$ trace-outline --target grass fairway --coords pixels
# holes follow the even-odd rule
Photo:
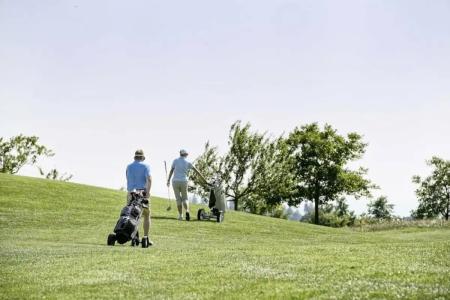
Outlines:
[[[174,206],[171,212],[166,212],[167,200],[152,198],[152,238],[156,245],[148,249],[134,248],[129,244],[112,247],[106,246],[106,236],[112,231],[125,198],[125,193],[111,190],[69,183],[0,174],[0,299],[48,298],[53,299],[108,299],[112,298],[185,299],[309,299],[450,299],[450,227],[432,228],[415,228],[361,233],[346,229],[334,229],[236,212],[227,212],[224,223],[190,221],[177,222]]]

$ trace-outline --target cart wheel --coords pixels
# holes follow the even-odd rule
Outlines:
[[[110,246],[114,246],[116,241],[116,235],[114,234],[109,234],[107,240],[107,245]]]
[[[223,222],[224,218],[224,213],[222,212],[218,212],[216,216],[216,221],[219,223]]]
[[[135,247],[133,246],[137,246],[139,245],[139,241],[138,237],[136,237],[132,239],[131,242],[131,246]]]
[[[205,210],[203,209],[199,209],[197,214],[197,218],[200,222],[201,221],[206,219],[205,214]]]
[[[141,245],[142,243],[142,248],[148,248],[149,244],[148,246],[148,240],[146,238],[142,238]]]

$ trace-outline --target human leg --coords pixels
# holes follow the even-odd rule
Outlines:
[[[176,200],[177,204],[178,214],[179,212],[179,218],[177,219],[181,220],[182,218],[182,191],[180,182],[174,181],[172,184]]]
[[[146,245],[143,244],[143,247],[147,246],[151,246],[153,245],[153,241],[150,240],[149,235],[149,230],[151,226],[151,215],[150,217],[151,212],[151,210],[150,212],[151,206],[150,199],[147,199],[148,201],[147,207],[143,209],[142,215],[143,219],[143,225],[144,233],[143,240],[146,240]]]
[[[188,185],[187,182],[183,182],[183,184],[179,187],[181,188],[181,192],[182,204],[185,210],[186,214],[186,220],[189,221],[190,219],[189,204],[188,200],[187,189]]]
[[[144,208],[143,213],[143,220],[144,236],[148,236],[151,223],[150,216],[150,208]]]

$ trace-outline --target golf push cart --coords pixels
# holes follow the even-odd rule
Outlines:
[[[197,214],[197,218],[199,221],[208,220],[214,220],[220,224],[224,219],[224,215],[226,210],[225,199],[225,194],[222,187],[220,180],[215,180],[209,185],[211,189],[210,192],[208,206],[211,212],[206,212],[203,208],[198,210]]]
[[[107,240],[107,245],[114,246],[116,241],[120,244],[124,244],[131,240],[131,246],[138,246],[140,242],[139,239],[139,233],[138,231],[142,215],[143,209],[148,207],[148,201],[145,197],[145,191],[141,190],[134,190],[130,193],[131,199],[127,205],[122,209],[119,219],[114,229],[114,233],[109,234]],[[142,238],[141,244],[143,248],[147,248],[149,246],[148,239]]]

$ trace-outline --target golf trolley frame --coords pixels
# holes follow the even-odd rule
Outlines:
[[[214,220],[219,223],[223,222],[226,209],[225,200],[225,196],[220,182],[216,180],[216,181],[210,184],[211,190],[210,188],[208,207],[210,210],[210,212],[206,212],[203,208],[198,210],[197,214],[197,218],[199,221],[208,220]]]
[[[131,240],[131,246],[137,246],[141,243],[142,247],[145,248],[149,247],[147,239],[142,238],[142,241],[139,240],[139,228],[143,211],[146,208],[148,208],[148,200],[146,197],[145,191],[141,190],[134,190],[130,193],[131,199],[127,205],[122,209],[121,216],[118,221],[114,230],[114,233],[108,234],[107,245],[111,246],[115,245],[116,241],[122,244],[126,243],[127,241]],[[117,235],[117,227],[122,220],[122,218],[126,218],[130,223],[132,215],[135,217],[136,222],[135,227],[129,238],[125,241],[120,240]],[[123,216],[124,210],[130,210],[131,214],[130,216]],[[134,216],[133,212],[138,213]]]

